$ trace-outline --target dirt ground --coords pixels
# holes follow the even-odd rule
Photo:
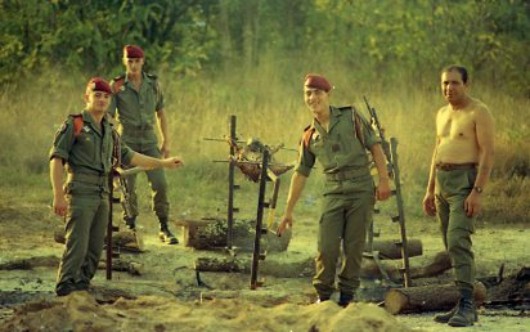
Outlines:
[[[156,223],[151,213],[144,212],[140,221],[146,252],[139,254],[121,253],[120,258],[135,262],[143,273],[139,276],[124,272],[114,272],[112,281],[105,280],[105,270],[99,270],[89,291],[77,292],[59,299],[53,293],[56,270],[63,245],[54,242],[53,231],[61,222],[52,215],[46,202],[19,204],[15,197],[0,194],[0,266],[18,259],[31,259],[17,269],[0,270],[0,331],[393,331],[449,331],[450,327],[431,321],[435,312],[393,316],[378,305],[386,289],[385,282],[363,279],[358,302],[343,309],[331,301],[315,305],[315,296],[311,285],[312,259],[315,249],[315,226],[309,218],[299,220],[294,229],[294,234],[287,252],[269,254],[263,264],[263,286],[253,291],[249,288],[250,276],[245,273],[224,273],[202,272],[198,277],[192,264],[198,256],[227,257],[227,253],[198,251],[180,244],[173,246],[161,243],[156,236]],[[500,228],[483,223],[479,224],[474,241],[479,276],[495,276],[504,262],[506,275],[530,264],[527,246],[530,230],[520,225]],[[479,322],[467,331],[530,331],[529,306],[516,308],[486,306],[480,309]],[[409,221],[409,237],[421,239],[423,244],[423,256],[411,258],[412,266],[424,264],[443,248],[434,221],[427,220]],[[390,222],[375,220],[381,236],[395,238],[397,231]],[[175,227],[179,240],[183,238],[182,229]],[[249,253],[239,253],[240,258],[249,258]],[[447,272],[441,277],[450,280],[451,273]]]

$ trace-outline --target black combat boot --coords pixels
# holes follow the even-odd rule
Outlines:
[[[319,295],[317,299],[316,304],[319,304],[330,300],[330,296],[323,296]]]
[[[339,298],[338,305],[345,308],[353,301],[354,297],[354,295],[353,294],[345,293],[341,292]]]
[[[167,221],[167,218],[160,218],[160,228],[159,237],[162,242],[166,242],[169,244],[178,244],[178,240],[172,233],[169,229]]]
[[[132,231],[135,231],[136,229],[136,217],[125,217],[124,220],[128,229]]]
[[[476,308],[474,303],[473,294],[473,289],[460,289],[461,295],[457,311],[448,321],[448,325],[455,327],[464,327],[471,326],[478,320]]]
[[[77,290],[74,283],[71,281],[66,281],[68,282],[64,282],[57,284],[55,289],[56,295],[60,297],[68,295],[73,292]]]
[[[436,322],[445,324],[449,322],[449,321],[454,315],[457,311],[459,306],[460,301],[458,301],[456,305],[448,312],[440,314],[434,316],[434,321]]]

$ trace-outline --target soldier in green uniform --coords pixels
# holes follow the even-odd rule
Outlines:
[[[155,158],[165,157],[169,156],[170,144],[166,114],[164,108],[164,98],[156,76],[143,72],[144,60],[144,51],[137,45],[126,45],[123,50],[123,61],[126,71],[124,75],[115,78],[111,83],[114,94],[109,111],[112,117],[116,116],[119,124],[118,130],[126,144],[133,150]],[[152,191],[152,206],[159,220],[160,226],[160,231],[159,235],[161,240],[170,244],[177,244],[178,240],[169,229],[168,220],[170,206],[167,194],[168,186],[164,171],[160,169],[145,171]],[[136,193],[136,174],[127,177],[129,199],[132,217],[128,217],[124,214],[125,222],[130,229],[135,230],[138,213],[138,201]],[[161,139],[161,143],[159,147],[155,129],[157,125]]]
[[[379,139],[367,121],[363,118],[351,107],[337,108],[330,105],[331,85],[323,76],[309,74],[304,81],[304,100],[313,116],[313,122],[305,131],[301,142],[299,159],[292,177],[285,212],[278,228],[278,236],[293,225],[293,210],[300,197],[308,176],[317,158],[322,166],[326,179],[323,195],[323,204],[319,223],[316,265],[316,273],[313,279],[313,283],[319,298],[319,302],[329,300],[335,289],[336,270],[342,242],[342,263],[338,277],[338,288],[340,292],[339,305],[346,306],[353,300],[355,291],[360,285],[360,270],[367,230],[371,222],[375,199],[386,200],[390,194],[389,179],[386,169],[386,162]],[[379,181],[376,189],[369,168],[369,161],[366,150],[371,153],[379,174]]]
[[[121,163],[150,168],[168,167],[173,168],[182,165],[181,159],[177,157],[157,159],[134,152],[124,145],[117,147],[118,137],[106,115],[112,94],[111,88],[108,82],[100,78],[93,78],[88,83],[85,94],[86,108],[79,114],[69,116],[61,128],[56,134],[50,153],[50,174],[53,191],[53,209],[56,214],[65,218],[66,239],[64,251],[58,272],[56,291],[58,296],[67,295],[73,291],[87,289],[96,271],[103,247],[109,213],[109,195],[108,180],[114,160],[121,159]],[[66,185],[63,187],[65,169],[67,174]]]
[[[471,326],[478,319],[473,297],[475,277],[475,264],[471,236],[475,230],[474,221],[482,206],[482,192],[489,179],[493,163],[494,147],[494,122],[488,107],[479,100],[468,95],[468,73],[466,68],[453,64],[441,72],[441,91],[448,104],[438,110],[436,118],[436,142],[432,158],[427,189],[423,202],[423,208],[426,214],[432,216],[437,215],[441,228],[444,244],[450,257],[455,275],[455,282],[460,294],[460,299],[454,308],[447,313],[436,315],[435,321],[457,327]]]

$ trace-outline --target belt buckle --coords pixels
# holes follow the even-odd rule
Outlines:
[[[439,170],[445,171],[449,171],[453,170],[453,165],[445,163],[441,163],[436,166]]]

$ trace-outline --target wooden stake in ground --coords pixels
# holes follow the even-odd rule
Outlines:
[[[386,310],[393,314],[408,313],[414,313],[430,311],[436,311],[447,310],[453,307],[459,299],[460,295],[455,285],[452,283],[450,284],[438,285],[392,289],[387,292],[385,296],[385,306]],[[487,295],[486,287],[480,282],[476,282],[474,292],[475,305],[479,306],[483,304]]]

